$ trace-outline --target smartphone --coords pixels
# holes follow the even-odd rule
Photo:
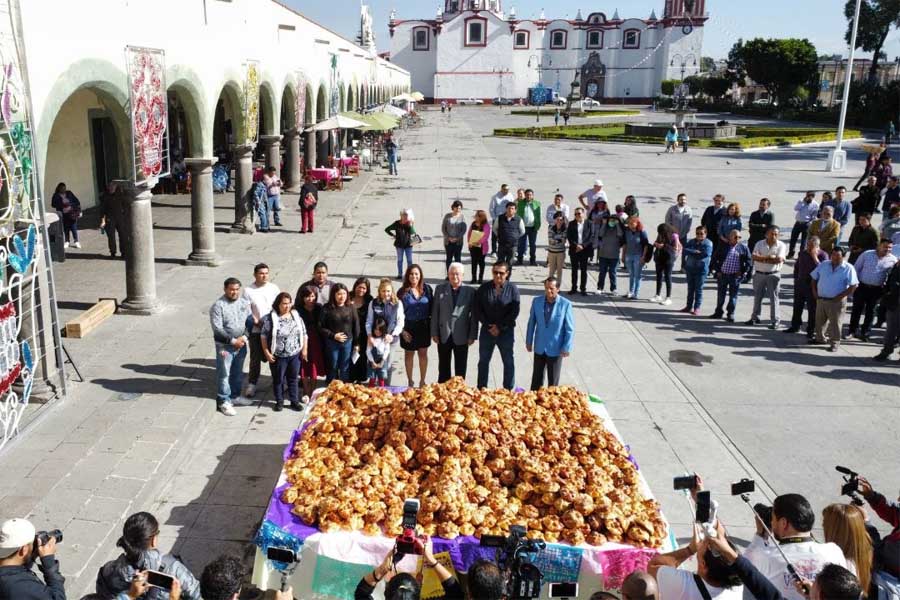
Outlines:
[[[174,578],[171,576],[157,571],[147,570],[147,584],[170,592],[172,589]]]
[[[697,475],[695,473],[694,475],[682,476],[674,478],[674,490],[692,490],[698,487]]]
[[[577,582],[566,582],[564,583],[549,583],[549,598],[578,598],[579,587]]]
[[[738,482],[732,483],[731,488],[731,495],[736,496],[751,493],[755,491],[755,481],[750,479],[742,479]]]
[[[273,561],[283,563],[292,564],[296,562],[296,555],[294,551],[288,548],[274,547],[269,547],[267,550],[267,559]]]
[[[697,523],[705,523],[710,521],[711,515],[711,496],[709,491],[702,491],[697,493],[696,506],[696,512],[695,519]]]

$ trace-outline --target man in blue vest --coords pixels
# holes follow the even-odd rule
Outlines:
[[[553,386],[559,385],[562,359],[570,354],[574,341],[574,321],[571,301],[559,295],[559,281],[554,277],[549,277],[544,282],[545,293],[543,297],[537,297],[533,300],[526,330],[526,350],[535,354],[531,387],[532,390],[537,390],[544,385],[544,372],[547,372],[548,385]]]

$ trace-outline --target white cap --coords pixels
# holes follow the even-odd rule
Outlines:
[[[594,186],[603,186],[603,181],[599,179],[596,179],[594,182]]]
[[[23,546],[30,544],[35,540],[36,530],[34,526],[29,520],[19,518],[15,518],[3,522],[0,526],[0,558],[7,558],[17,551]]]

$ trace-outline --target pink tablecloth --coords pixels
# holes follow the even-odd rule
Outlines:
[[[340,175],[337,169],[333,168],[313,168],[308,170],[309,177],[314,180],[323,180],[327,182],[339,178]]]

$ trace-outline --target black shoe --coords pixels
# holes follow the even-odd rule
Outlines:
[[[522,266],[523,264],[523,259],[520,258],[515,261],[515,266]]]
[[[273,410],[276,412],[281,412],[283,409],[283,403],[281,402],[276,402],[276,403]]]
[[[296,411],[302,411],[304,407],[304,405],[302,402],[298,401],[299,402],[292,402],[291,404],[291,408]]]
[[[794,258],[795,254],[792,250],[791,252],[789,252],[786,258],[786,260],[789,260]]]
[[[870,340],[869,336],[865,333],[861,333],[857,338],[859,341],[864,342],[869,342]]]
[[[577,293],[577,290],[575,289],[571,289],[567,292],[569,295],[573,295]]]
[[[756,318],[751,318],[751,319],[745,322],[744,324],[749,326],[753,326],[759,324],[760,320]]]
[[[842,335],[843,339],[850,339],[856,337],[857,337],[856,331],[852,330],[849,330],[846,334]]]
[[[830,344],[828,348],[827,347],[827,351],[832,352],[836,352],[837,350],[837,346],[834,344]]]
[[[274,223],[274,226],[280,227],[284,225],[283,224],[279,222],[275,222],[277,223]]]
[[[824,341],[820,341],[815,339],[815,337],[812,337],[808,339],[808,344],[811,345],[824,345],[827,343]]]
[[[799,331],[799,327],[796,327],[792,326],[788,328],[783,330],[784,333],[798,333]]]
[[[890,355],[890,353],[883,350],[879,353],[879,354],[873,357],[873,360],[880,362],[883,362],[887,360]]]
[[[588,292],[585,290],[583,290],[579,293],[583,296],[588,296]]]
[[[529,266],[537,266],[537,264],[536,260],[530,260],[529,262]]]
[[[722,312],[716,311],[707,318],[714,319],[720,319],[724,316]]]
[[[771,330],[775,330],[779,327],[779,323],[777,322],[772,322],[766,327]]]
[[[734,316],[732,315],[727,315],[725,318],[726,321],[731,323],[735,322]]]

